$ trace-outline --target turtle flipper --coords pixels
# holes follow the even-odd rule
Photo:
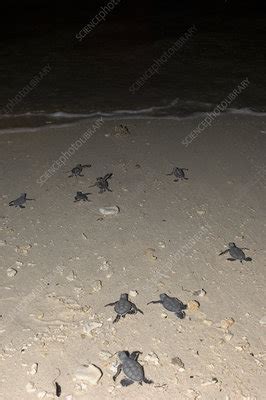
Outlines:
[[[104,306],[105,307],[110,306],[114,306],[118,303],[116,302],[111,302],[113,303],[109,303]]]
[[[26,206],[20,205],[18,206],[22,209],[26,208],[24,207]]]
[[[113,377],[113,378],[114,383],[116,379],[121,372],[122,370],[122,364],[119,364],[117,368],[117,372],[116,373]]]
[[[137,308],[136,307],[136,311],[144,315],[144,312],[141,310]]]
[[[113,322],[113,323],[117,323],[120,319],[120,315],[117,315]]]
[[[246,256],[245,261],[252,261],[252,258],[251,257],[247,257]]]
[[[152,384],[153,382],[153,381],[148,379],[144,377],[143,382],[147,384]]]
[[[151,301],[147,303],[147,305],[152,304],[161,304],[162,303],[161,300],[156,300],[158,301]]]
[[[219,253],[219,256],[227,253],[228,251],[229,253],[229,249],[227,249]]]
[[[180,319],[184,319],[186,314],[185,313],[184,311],[179,311],[174,314]]]
[[[136,314],[137,312],[138,311],[134,308],[133,308],[126,313],[128,314]]]
[[[129,358],[135,361],[137,361],[138,358],[140,354],[141,354],[143,353],[139,351],[136,351],[132,352],[129,356]]]
[[[234,258],[227,258],[227,260],[232,261],[236,261],[236,259]]]
[[[134,383],[135,382],[129,379],[125,378],[120,381],[120,382],[123,387],[126,387]]]
[[[110,173],[106,174],[103,178],[103,180],[107,180],[111,178],[113,174],[114,173]]]

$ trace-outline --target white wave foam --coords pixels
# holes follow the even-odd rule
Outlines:
[[[178,99],[174,99],[172,102],[163,106],[154,106],[146,108],[134,110],[114,110],[109,112],[95,111],[87,113],[69,113],[61,111],[51,113],[47,113],[43,111],[30,112],[19,114],[0,114],[0,120],[3,118],[23,119],[36,120],[36,127],[28,127],[0,128],[0,134],[8,133],[29,132],[35,132],[42,128],[56,127],[66,127],[82,119],[89,119],[102,117],[108,119],[115,119],[119,117],[121,119],[131,119],[132,117],[140,119],[169,119],[176,120],[196,118],[201,116],[205,117],[207,112],[211,112],[215,108],[215,104],[192,101],[182,101]],[[259,117],[266,116],[266,112],[260,112],[247,108],[235,109],[237,108],[228,108],[225,112],[221,113],[221,116],[228,113],[235,114],[255,116]],[[66,120],[72,120],[67,123]]]

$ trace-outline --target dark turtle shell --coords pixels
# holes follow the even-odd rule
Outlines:
[[[144,370],[142,366],[136,361],[132,359],[128,358],[123,363],[123,371],[128,378],[134,381],[143,381],[144,377]]]
[[[236,259],[243,260],[245,259],[245,254],[242,249],[241,249],[236,246],[234,247],[230,247],[229,249],[229,253],[231,256],[231,257]]]
[[[132,305],[128,300],[124,299],[120,299],[115,305],[114,310],[115,308],[116,313],[120,315],[124,315],[128,313],[131,309]]]
[[[186,305],[184,305],[181,301],[176,298],[167,296],[163,301],[162,303],[165,309],[172,312],[179,312],[185,309],[186,309]]]

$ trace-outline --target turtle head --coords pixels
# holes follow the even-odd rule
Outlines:
[[[82,167],[82,164],[77,164],[76,168],[77,167]]]
[[[128,357],[128,352],[124,351],[120,351],[122,352],[118,352],[118,356],[121,362],[124,362]]]
[[[79,191],[78,190],[77,195],[81,195],[82,193],[83,192]]]
[[[167,294],[163,293],[161,295],[160,293],[160,297],[159,295],[161,301],[164,301],[167,296]]]
[[[127,293],[123,293],[122,295],[121,293],[120,299],[123,299],[128,300],[128,294]]]
[[[21,197],[22,197],[26,198],[27,194],[25,193],[21,193]]]
[[[235,243],[233,242],[231,242],[228,244],[230,248],[235,247],[236,247]]]

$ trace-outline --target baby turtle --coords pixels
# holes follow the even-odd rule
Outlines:
[[[121,379],[121,385],[125,387],[137,382],[138,382],[141,386],[143,382],[147,384],[153,383],[153,381],[146,379],[143,367],[138,361],[139,354],[142,352],[136,351],[132,352],[131,354],[127,351],[122,351],[117,354],[121,362],[118,366],[116,374],[113,377],[114,382],[123,369],[123,371],[127,378]]]
[[[118,322],[121,317],[125,318],[126,314],[136,314],[137,312],[144,313],[139,309],[137,308],[135,304],[128,300],[128,293],[123,293],[125,294],[121,294],[120,298],[118,301],[111,303],[105,305],[105,307],[110,306],[114,306],[114,309],[117,314],[116,319],[112,322],[114,323]]]
[[[171,297],[164,293],[162,294],[160,294],[160,300],[156,301],[152,301],[146,304],[155,304],[159,303],[162,304],[165,309],[169,311],[174,312],[177,317],[181,319],[183,319],[185,317],[185,313],[183,310],[187,309],[187,305],[183,304],[180,300],[174,297]]]
[[[85,201],[89,202],[90,201],[87,196],[91,194],[92,193],[85,193],[78,191],[75,197],[75,198],[74,202]]]
[[[27,202],[25,201],[33,201],[36,199],[31,199],[27,198],[27,194],[26,193],[22,193],[18,198],[10,202],[9,201],[9,206],[13,206],[23,208],[25,208],[26,207],[22,205],[25,203]]]
[[[112,173],[108,173],[103,177],[98,177],[95,184],[88,187],[93,187],[97,186],[100,190],[99,193],[104,193],[102,192],[108,191],[112,192],[113,191],[109,188],[109,184],[108,179],[110,179],[111,178],[113,174]]]
[[[85,168],[90,168],[91,166],[91,164],[81,165],[82,164],[78,164],[70,171],[67,172],[71,172],[71,176],[70,174],[69,177],[78,176],[79,176],[81,177],[85,175],[82,175],[81,173],[84,167]]]
[[[219,254],[220,255],[226,254],[228,251],[231,257],[226,259],[230,261],[240,260],[241,263],[243,263],[243,261],[251,261],[253,260],[249,257],[246,257],[244,252],[242,251],[245,250],[250,250],[246,248],[241,248],[237,247],[235,243],[231,242],[228,244],[229,248]]]
[[[186,171],[189,169],[185,168],[174,167],[171,173],[167,174],[168,176],[173,175],[177,178],[173,181],[176,182],[180,179],[181,180],[188,180],[188,179],[185,175],[184,171]]]

